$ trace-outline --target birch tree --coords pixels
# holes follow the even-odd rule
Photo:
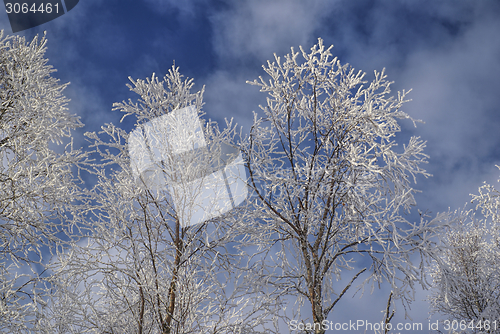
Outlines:
[[[460,332],[489,333],[498,333],[500,329],[498,321],[500,317],[500,232],[499,228],[500,192],[491,185],[486,183],[479,188],[479,194],[472,195],[472,203],[476,203],[476,210],[468,209],[458,210],[452,218],[449,229],[441,238],[444,249],[441,261],[436,263],[432,271],[435,288],[430,300],[433,313],[443,314],[449,318],[449,322],[445,323],[450,331]]]
[[[82,126],[79,118],[69,113],[66,107],[68,100],[62,93],[68,84],[62,84],[51,75],[55,71],[44,56],[47,41],[44,35],[40,40],[37,36],[29,44],[20,36],[5,36],[2,29],[0,33],[0,242],[0,331],[12,333],[28,330],[36,321],[36,311],[47,297],[44,281],[44,268],[51,256],[67,242],[77,221],[78,207],[75,203],[80,199],[81,191],[71,169],[85,160],[85,154],[73,149],[71,140],[64,149],[61,145],[66,138],[71,138],[71,131]]]
[[[95,174],[98,179],[94,194],[93,228],[92,235],[86,243],[75,245],[72,251],[60,256],[53,269],[60,278],[57,282],[57,292],[41,323],[40,329],[53,333],[255,333],[268,320],[272,305],[246,296],[254,285],[248,281],[244,271],[235,271],[237,257],[226,245],[236,239],[239,221],[236,215],[241,207],[189,226],[182,214],[197,206],[196,194],[185,192],[186,209],[175,204],[173,191],[158,186],[162,177],[181,186],[189,187],[194,179],[208,178],[211,166],[217,163],[223,146],[232,142],[236,129],[230,124],[221,132],[214,122],[208,121],[203,126],[203,135],[209,144],[204,152],[191,147],[193,154],[164,154],[159,174],[134,176],[130,155],[131,135],[111,124],[103,126],[101,132],[86,134],[102,161],[95,167]],[[180,109],[191,106],[196,109],[197,116],[201,116],[203,89],[195,93],[190,92],[194,84],[192,79],[183,79],[177,68],[173,67],[161,82],[154,75],[146,80],[133,80],[129,88],[141,96],[137,103],[130,101],[115,104],[115,109],[137,118],[137,127],[165,115],[171,115]],[[191,145],[197,129],[188,129],[176,139],[177,145]],[[164,142],[161,147],[143,149],[141,154],[148,154],[148,150],[163,150],[173,143]]]
[[[415,204],[413,184],[418,176],[429,176],[421,166],[428,158],[423,152],[426,143],[417,137],[412,137],[402,149],[396,150],[395,134],[401,130],[398,120],[413,119],[401,110],[406,100],[407,91],[399,92],[395,97],[390,95],[391,83],[384,72],[375,72],[371,83],[364,80],[365,74],[341,63],[320,40],[308,53],[301,47],[299,53],[293,50],[283,58],[277,56],[263,67],[268,76],[249,82],[268,95],[266,106],[260,106],[265,116],[260,118],[255,114],[250,133],[240,145],[246,157],[249,176],[249,185],[253,190],[254,233],[245,240],[250,244],[258,244],[267,255],[267,281],[284,294],[295,296],[298,309],[292,319],[301,320],[301,305],[308,304],[312,319],[303,319],[311,325],[310,332],[325,333],[323,323],[355,282],[363,279],[360,288],[371,282],[372,289],[385,281],[393,291],[392,298],[410,302],[416,281],[427,287],[422,268],[432,243],[429,238],[439,226],[435,221],[410,222],[403,215]],[[412,254],[421,255],[421,260],[414,264]]]

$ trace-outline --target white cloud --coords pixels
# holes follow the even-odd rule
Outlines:
[[[255,0],[251,1],[234,2],[231,8],[221,11],[212,16],[212,21],[215,35],[214,44],[215,49],[220,58],[224,61],[236,59],[243,60],[253,57],[262,62],[273,57],[273,53],[288,53],[291,46],[297,47],[301,44],[305,46],[316,40],[317,36],[313,33],[320,27],[323,20],[333,8],[332,1],[302,1],[298,0],[288,1],[282,0],[276,1]]]
[[[418,127],[416,132],[428,141],[428,153],[431,157],[429,167],[436,176],[426,185],[436,190],[425,192],[432,198],[436,197],[438,203],[454,207],[463,205],[463,198],[467,199],[470,192],[477,188],[500,158],[493,155],[498,152],[499,139],[497,128],[499,124],[498,109],[499,98],[496,92],[500,83],[500,42],[495,36],[495,32],[500,30],[500,24],[497,20],[484,18],[475,22],[459,37],[446,47],[422,50],[409,56],[407,63],[398,80],[403,87],[412,87],[413,91],[410,95],[413,100],[407,105],[406,110],[410,115],[424,120],[426,124]]]
[[[207,1],[208,0],[185,0],[181,1],[171,0],[145,0],[145,1],[153,11],[162,13],[175,12],[179,13],[181,17],[186,18],[192,18],[195,14]]]

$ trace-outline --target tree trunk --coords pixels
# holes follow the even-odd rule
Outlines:
[[[163,325],[163,334],[171,334],[171,327],[173,318],[173,314],[175,310],[176,291],[177,285],[179,266],[181,258],[182,252],[182,241],[180,237],[180,222],[177,218],[176,223],[176,235],[175,240],[176,252],[171,282],[168,295],[169,301],[165,323]]]

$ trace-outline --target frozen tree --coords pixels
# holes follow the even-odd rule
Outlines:
[[[249,244],[257,244],[267,257],[266,280],[284,294],[297,296],[298,313],[292,317],[300,320],[300,309],[304,302],[309,304],[314,332],[324,334],[323,322],[355,281],[365,277],[361,287],[371,282],[372,288],[386,280],[393,292],[392,299],[411,301],[415,281],[426,286],[423,271],[425,256],[431,251],[429,238],[438,227],[434,221],[409,222],[402,214],[415,205],[413,183],[418,175],[427,176],[421,165],[428,157],[422,152],[426,144],[417,137],[412,137],[402,150],[395,150],[396,143],[394,137],[400,130],[398,119],[413,119],[401,110],[407,93],[403,91],[395,97],[390,96],[390,84],[384,73],[375,71],[375,78],[369,83],[363,80],[366,75],[338,62],[320,40],[308,53],[301,48],[301,52],[292,51],[282,59],[277,56],[263,68],[270,77],[248,82],[268,94],[267,105],[262,108],[264,118],[255,117],[249,134],[240,145],[246,157],[249,176],[249,185],[253,191],[254,233],[244,240]],[[412,254],[422,255],[418,263],[412,263]]]
[[[448,316],[450,322],[446,323],[450,330],[456,331],[482,333],[498,333],[500,329],[500,227],[499,223],[500,203],[500,193],[491,185],[485,183],[479,190],[479,195],[472,195],[477,211],[464,209],[457,211],[450,221],[450,227],[441,238],[444,249],[441,261],[437,262],[433,268],[432,273],[435,287],[430,299],[432,310],[436,313],[440,313]]]
[[[183,79],[177,68],[173,67],[161,82],[154,74],[152,79],[132,81],[131,90],[141,96],[138,103],[130,101],[115,104],[115,109],[137,118],[137,129],[144,131],[130,134],[111,124],[103,126],[101,134],[87,133],[102,161],[95,168],[97,184],[93,191],[92,236],[84,243],[77,244],[71,251],[59,257],[53,268],[60,278],[56,283],[56,293],[41,322],[41,329],[48,333],[254,333],[269,319],[273,305],[247,295],[255,285],[248,281],[246,271],[234,269],[239,260],[228,245],[238,236],[239,214],[244,208],[236,208],[192,222],[194,218],[185,216],[199,211],[193,208],[202,204],[205,211],[221,209],[218,201],[208,202],[198,196],[222,183],[224,187],[216,192],[226,190],[224,179],[216,179],[214,184],[199,183],[195,180],[208,179],[221,156],[233,140],[235,129],[231,124],[221,132],[213,121],[191,128],[185,124],[196,124],[184,110],[195,110],[196,120],[201,114],[203,90],[191,94],[193,80]],[[145,146],[140,148],[134,140],[150,126],[157,126],[157,137],[145,135]],[[152,163],[154,152],[161,157],[156,170],[135,165],[134,161]],[[174,152],[173,145],[182,146],[186,149],[179,153]],[[204,137],[208,145],[204,147],[195,146]],[[138,153],[144,155],[135,161],[130,155]],[[157,121],[177,121],[165,125]]]
[[[47,41],[44,35],[40,40],[36,37],[28,44],[23,37],[4,36],[1,30],[0,35],[0,243],[0,332],[16,333],[25,330],[35,322],[35,311],[43,302],[46,289],[44,283],[44,265],[59,245],[63,246],[75,225],[78,208],[76,204],[80,197],[80,191],[72,171],[86,155],[72,149],[72,141],[64,148],[60,146],[65,138],[71,138],[70,131],[82,126],[79,118],[68,113],[66,106],[68,101],[62,93],[68,84],[61,84],[51,74],[55,71],[44,57]]]

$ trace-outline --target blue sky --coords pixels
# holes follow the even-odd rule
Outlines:
[[[135,79],[145,79],[155,73],[162,78],[174,62],[183,74],[194,79],[197,90],[206,85],[204,110],[209,118],[222,122],[224,118],[234,118],[247,132],[251,124],[252,111],[259,111],[258,104],[265,104],[265,95],[244,82],[265,74],[260,66],[275,54],[282,55],[301,45],[308,50],[321,36],[327,45],[334,45],[332,53],[342,61],[368,73],[366,78],[371,79],[374,71],[385,67],[390,80],[395,80],[394,91],[413,88],[405,111],[413,117],[425,121],[414,128],[410,121],[402,123],[401,145],[412,135],[417,135],[428,141],[426,153],[431,155],[426,169],[434,176],[428,179],[419,178],[416,187],[423,191],[416,196],[419,209],[434,214],[463,206],[484,180],[496,184],[499,174],[494,164],[500,164],[500,12],[500,2],[487,0],[457,0],[453,1],[417,0],[309,0],[250,0],[246,1],[174,0],[81,0],[74,9],[56,20],[19,33],[30,39],[47,30],[48,48],[46,56],[58,71],[55,76],[63,82],[71,82],[65,93],[71,100],[68,107],[72,113],[79,115],[86,126],[75,133],[77,146],[84,146],[83,135],[84,131],[96,131],[106,122],[120,123],[121,113],[112,110],[112,104],[129,98],[138,99],[126,86],[129,76]],[[364,319],[379,320],[386,301],[387,292],[383,290],[362,298],[346,299],[330,318],[335,321]],[[417,302],[412,309],[413,321],[428,324],[426,302]],[[7,13],[0,15],[0,28],[11,34]],[[133,118],[128,118],[121,126],[130,131],[133,127]],[[425,298],[425,292],[418,291],[416,299]]]

